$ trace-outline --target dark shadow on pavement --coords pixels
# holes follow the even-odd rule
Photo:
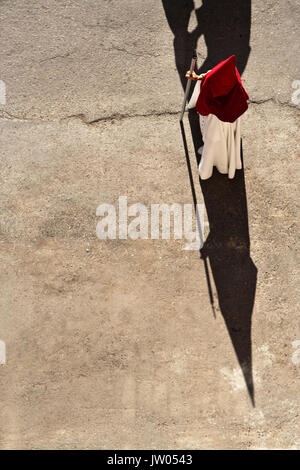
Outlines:
[[[207,259],[209,261],[218,297],[219,306],[245,379],[251,402],[255,407],[252,362],[251,323],[256,288],[257,270],[250,256],[250,243],[246,191],[245,187],[244,170],[237,170],[235,178],[231,180],[214,169],[212,177],[206,180],[199,180],[204,199],[210,228],[210,232],[201,250],[201,256],[204,261],[207,275]],[[202,6],[195,11],[198,24],[192,32],[188,32],[190,17],[194,9],[194,0],[162,0],[167,20],[174,35],[174,48],[175,60],[179,76],[184,90],[186,85],[185,73],[189,69],[193,51],[197,46],[198,39],[203,35],[207,48],[207,53],[197,50],[198,56],[204,60],[196,72],[203,73],[210,69],[219,62],[234,54],[236,55],[237,67],[241,75],[245,69],[250,52],[251,0],[202,0]],[[189,113],[189,120],[197,165],[199,161],[197,150],[203,144],[201,135],[198,113],[192,109]],[[190,180],[191,180],[188,150],[184,142]],[[213,306],[210,282],[208,277],[210,298]],[[196,192],[192,186],[193,200]],[[182,122],[181,131],[185,137]]]

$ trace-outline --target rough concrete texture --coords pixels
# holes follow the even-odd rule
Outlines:
[[[1,79],[6,83],[6,104],[1,104],[1,315],[0,338],[6,345],[6,364],[0,365],[0,444],[2,449],[64,448],[163,449],[300,449],[299,356],[294,341],[300,341],[297,244],[299,207],[298,173],[299,163],[299,107],[291,102],[293,81],[300,80],[299,53],[299,4],[295,1],[263,1],[243,2],[241,34],[240,66],[251,103],[242,120],[244,171],[239,171],[233,181],[217,174],[199,186],[194,152],[196,115],[185,117],[184,124],[198,202],[206,205],[205,243],[202,252],[184,250],[185,240],[99,240],[96,235],[96,208],[103,202],[117,205],[120,194],[128,197],[128,203],[192,203],[192,198],[181,131],[178,120],[183,94],[179,76],[190,61],[192,42],[198,45],[198,66],[203,68],[219,54],[210,51],[215,37],[186,34],[185,13],[188,18],[190,32],[199,24],[204,31],[209,22],[200,20],[202,12],[211,21],[226,58],[233,32],[238,32],[239,24],[227,28],[226,17],[235,18],[236,1],[222,2],[223,10],[212,0],[213,14],[188,0],[178,3],[173,12],[172,2],[126,0],[110,1],[20,1],[0,3],[1,29]],[[216,318],[211,304],[204,259],[207,263]]]

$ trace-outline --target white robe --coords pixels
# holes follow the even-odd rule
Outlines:
[[[234,178],[236,169],[242,169],[240,149],[240,117],[233,123],[220,121],[213,113],[206,116],[199,115],[200,125],[204,145],[197,151],[202,154],[198,170],[200,175],[201,179],[209,179],[212,175],[214,165],[220,173],[227,174],[230,179]],[[188,104],[188,109],[195,108],[200,91],[200,81],[198,81],[195,86],[192,96]]]

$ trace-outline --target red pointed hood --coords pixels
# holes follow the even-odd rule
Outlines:
[[[233,122],[248,109],[248,105],[247,101],[249,97],[242,84],[240,75],[236,67],[236,55],[232,56],[216,65],[211,71],[207,73],[201,84],[200,93],[196,105],[196,110],[202,115],[214,114],[221,120],[227,122]]]

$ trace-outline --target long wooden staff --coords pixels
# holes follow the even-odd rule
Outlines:
[[[191,85],[191,79],[188,79],[187,82],[182,108],[180,116],[180,121],[182,121],[184,113],[186,108],[186,104],[188,97]],[[194,50],[191,62],[190,69],[190,76],[192,76],[195,66],[197,58],[197,55],[196,50]]]

